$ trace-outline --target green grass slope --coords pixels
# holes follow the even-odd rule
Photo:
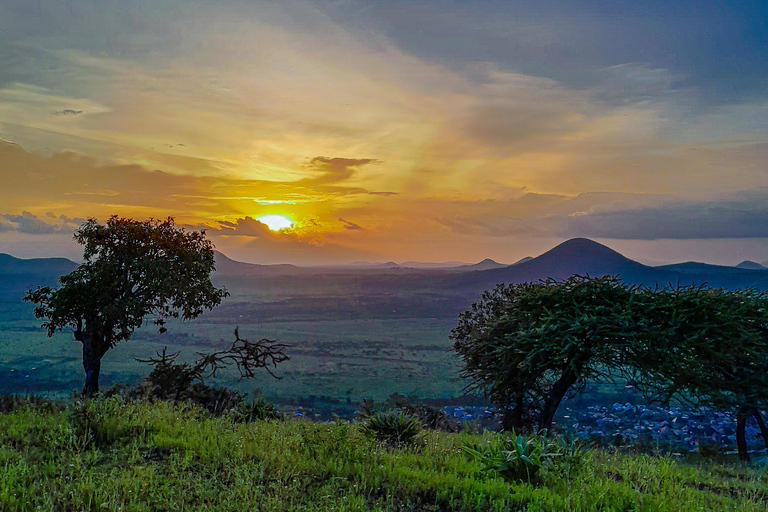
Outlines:
[[[0,416],[0,510],[89,511],[241,511],[543,511],[659,511],[766,510],[766,472],[741,466],[684,465],[667,458],[624,455],[599,451],[587,452],[580,466],[542,471],[536,483],[507,483],[492,472],[481,472],[479,463],[468,457],[462,448],[466,443],[483,445],[495,434],[476,435],[423,432],[416,445],[397,449],[377,444],[355,423],[316,424],[305,421],[265,421],[239,425],[226,418],[213,418],[194,407],[110,399],[62,408],[22,406]]]

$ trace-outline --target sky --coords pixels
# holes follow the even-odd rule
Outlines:
[[[644,263],[664,263],[693,260],[722,264],[768,260],[768,4],[761,1],[608,1],[290,0],[3,0],[0,4],[0,251],[20,257],[64,256],[80,260],[82,253],[71,233],[86,219],[172,217],[189,229],[205,229],[217,248],[232,258],[256,263],[337,264],[359,261],[479,261],[487,257],[506,264],[539,254],[572,237],[589,237]],[[272,232],[260,216],[286,215],[293,227]]]

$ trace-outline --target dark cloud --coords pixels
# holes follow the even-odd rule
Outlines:
[[[357,224],[348,221],[340,217],[339,218],[338,220],[344,224],[344,228],[348,230],[361,230],[362,228]]]
[[[498,0],[477,3],[448,0],[437,2],[415,2],[411,0],[393,0],[389,2],[368,2],[361,16],[349,20],[349,2],[341,2],[335,15],[349,22],[372,24],[387,34],[399,48],[426,59],[460,66],[468,62],[497,62],[501,67],[536,76],[549,76],[579,88],[594,82],[596,77],[588,71],[630,62],[643,62],[654,68],[665,68],[687,77],[687,85],[693,85],[708,99],[719,102],[753,94],[764,94],[768,60],[765,43],[768,38],[768,24],[754,22],[768,17],[768,4],[759,1],[727,2],[708,0],[682,0],[675,2],[642,2],[623,0],[612,2],[549,0],[513,2]]]
[[[235,236],[262,237],[271,235],[269,228],[264,224],[257,220],[247,216],[239,219],[235,222],[223,221],[219,221],[220,228],[205,227],[209,233],[215,233],[223,235]]]
[[[552,195],[527,194],[519,198],[500,202],[476,202],[456,203],[449,208],[455,213],[433,218],[437,223],[455,233],[466,236],[506,237],[510,236],[559,237],[587,237],[611,239],[642,240],[672,239],[683,240],[703,239],[768,238],[768,188],[748,193],[744,192],[709,201],[692,201],[665,195],[591,193],[571,197]],[[448,206],[434,204],[430,209],[436,211],[446,211]]]
[[[81,110],[65,109],[64,110],[54,111],[50,115],[57,116],[75,116],[83,113],[83,111]]]
[[[716,201],[676,206],[610,211],[599,211],[577,216],[569,217],[563,236],[578,236],[623,239],[652,240],[661,239],[703,239],[726,238],[768,238],[768,193],[761,197],[743,201]]]
[[[380,163],[380,161],[373,159],[369,159],[331,158],[322,156],[318,156],[310,159],[309,166],[322,172],[318,177],[302,179],[299,183],[321,185],[337,183],[349,179],[359,167],[373,163]]]

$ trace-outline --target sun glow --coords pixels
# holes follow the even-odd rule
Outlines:
[[[255,219],[264,224],[272,231],[277,231],[293,227],[294,223],[289,217],[283,215],[275,214],[271,214],[267,215],[264,215]]]

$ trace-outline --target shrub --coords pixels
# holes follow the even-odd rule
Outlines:
[[[259,420],[280,420],[284,419],[284,415],[277,410],[274,405],[266,400],[263,396],[262,395],[250,402],[242,402],[232,409],[232,417],[234,421],[241,423],[247,423]]]
[[[447,416],[443,410],[426,404],[415,397],[407,397],[398,393],[392,393],[384,404],[378,404],[371,400],[365,399],[359,404],[356,413],[357,420],[367,422],[376,412],[400,413],[418,419],[421,424],[422,428],[447,432],[456,432],[460,430],[458,424],[451,418]]]
[[[412,444],[422,428],[420,421],[416,418],[407,415],[403,413],[384,413],[378,412],[373,414],[363,427],[363,432],[379,441],[385,442],[388,446],[397,447],[407,444]]]

